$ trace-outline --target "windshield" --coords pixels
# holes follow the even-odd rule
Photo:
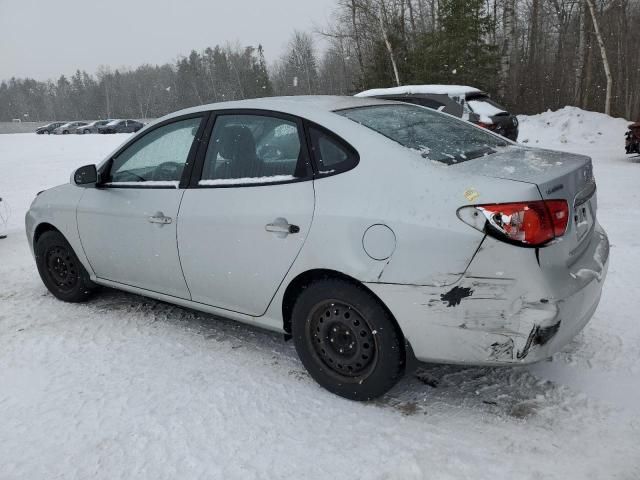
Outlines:
[[[118,125],[121,121],[122,120],[112,120],[114,121],[110,121],[107,125],[112,126]]]
[[[371,129],[393,140],[406,147],[420,152],[424,158],[451,165],[494,153],[496,148],[508,146],[507,142],[498,137],[484,131],[465,122],[429,109],[407,104],[403,105],[396,104],[354,108],[335,112]]]

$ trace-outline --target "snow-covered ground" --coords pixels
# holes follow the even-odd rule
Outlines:
[[[599,217],[612,242],[610,272],[600,308],[585,331],[551,361],[530,367],[506,368],[423,366],[379,401],[361,405],[331,395],[315,384],[304,371],[292,345],[278,336],[228,321],[129,294],[106,290],[84,305],[67,305],[54,299],[40,282],[22,230],[23,215],[37,190],[68,180],[72,168],[99,160],[127,136],[38,136],[31,134],[0,135],[0,194],[12,207],[9,237],[0,244],[0,479],[77,478],[134,479],[218,478],[365,479],[636,479],[640,478],[640,293],[638,274],[640,267],[640,163],[624,156],[623,138],[626,122],[568,107],[558,112],[521,118],[521,139],[529,145],[591,154],[599,187]]]

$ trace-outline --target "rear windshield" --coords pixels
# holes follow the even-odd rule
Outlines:
[[[487,97],[476,97],[467,99],[467,103],[473,112],[481,116],[490,117],[497,115],[506,113],[506,110],[494,101]]]
[[[380,105],[341,110],[336,112],[389,138],[406,147],[420,152],[424,158],[449,165],[496,153],[497,148],[507,146],[507,142],[465,122],[429,109],[407,104],[395,105]]]

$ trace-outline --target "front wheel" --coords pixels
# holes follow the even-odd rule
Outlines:
[[[68,130],[64,130],[62,133],[66,135],[67,134],[69,134],[69,131]]]
[[[405,359],[402,336],[393,319],[377,298],[363,287],[341,279],[323,279],[313,283],[303,290],[293,307],[292,316],[292,334],[297,352],[306,369],[317,382],[329,391],[348,399],[361,401],[373,399],[384,394],[397,383],[404,373]]]
[[[49,291],[57,298],[66,302],[81,302],[87,300],[96,286],[90,279],[89,275],[77,257],[71,246],[61,233],[55,231],[49,231],[42,234],[35,246],[36,263],[41,279]]]

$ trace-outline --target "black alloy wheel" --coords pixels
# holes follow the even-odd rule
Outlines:
[[[89,298],[96,285],[91,281],[88,273],[76,255],[71,246],[59,231],[48,231],[43,233],[37,241],[35,246],[36,262],[41,279],[49,291],[58,299],[68,302],[81,302]]]
[[[361,314],[350,304],[333,299],[319,303],[311,313],[307,323],[309,330],[308,335],[313,339],[312,343],[318,359],[323,362],[325,366],[337,374],[352,377],[366,375],[369,370],[374,367],[377,359],[377,350],[376,341],[371,328]]]
[[[80,280],[78,266],[72,257],[72,253],[67,248],[60,246],[52,246],[46,251],[45,256],[46,266],[48,275],[51,280],[61,292],[68,292],[74,289]]]
[[[302,288],[293,306],[291,314],[291,332],[297,352],[303,364],[312,377],[322,386],[333,393],[352,400],[365,401],[381,396],[394,386],[404,374],[405,362],[404,336],[390,313],[375,295],[363,286],[343,278],[322,278]]]

